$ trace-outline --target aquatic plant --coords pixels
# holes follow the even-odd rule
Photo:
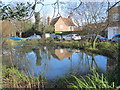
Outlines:
[[[44,80],[40,77],[43,77],[41,75],[37,77],[31,76],[27,76],[27,74],[23,71],[20,72],[17,68],[12,67],[10,68],[6,68],[6,66],[4,66],[3,69],[3,88],[44,88]]]
[[[104,74],[100,74],[96,72],[91,73],[93,74],[89,74],[84,77],[82,76],[79,78],[75,77],[77,76],[72,75],[72,76],[75,80],[75,82],[73,83],[69,83],[71,84],[67,86],[74,88],[78,90],[82,88],[93,88],[97,89],[106,88],[115,88],[114,83],[113,81],[110,85]]]

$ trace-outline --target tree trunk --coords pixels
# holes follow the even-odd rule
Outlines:
[[[22,32],[19,32],[19,37],[22,37]]]
[[[98,36],[98,34],[96,34],[94,41],[93,39],[92,47],[95,48],[96,48],[96,44],[95,46]]]

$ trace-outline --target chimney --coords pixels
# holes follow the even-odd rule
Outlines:
[[[70,13],[69,14],[68,18],[71,19],[71,16],[74,14]]]
[[[47,24],[50,25],[50,17],[48,16],[47,20]]]
[[[71,16],[68,16],[69,19],[71,19]]]

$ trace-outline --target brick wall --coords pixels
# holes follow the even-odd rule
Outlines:
[[[109,14],[109,19],[110,25],[108,26],[112,27],[116,26],[120,26],[120,6],[116,7],[114,7],[110,9]],[[118,16],[116,15],[118,15],[119,20],[115,20],[114,18]]]

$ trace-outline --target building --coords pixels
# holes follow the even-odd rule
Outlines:
[[[108,19],[109,21],[109,25],[107,31],[108,29],[108,39],[112,39],[112,37],[116,34],[120,34],[120,5],[116,6],[110,9],[109,11],[109,15]]]
[[[51,21],[50,25],[54,26],[55,32],[58,33],[56,32],[60,33],[58,32],[70,31],[74,31],[74,28],[75,26],[73,22],[70,18],[64,18],[60,16],[60,17],[55,18]]]

